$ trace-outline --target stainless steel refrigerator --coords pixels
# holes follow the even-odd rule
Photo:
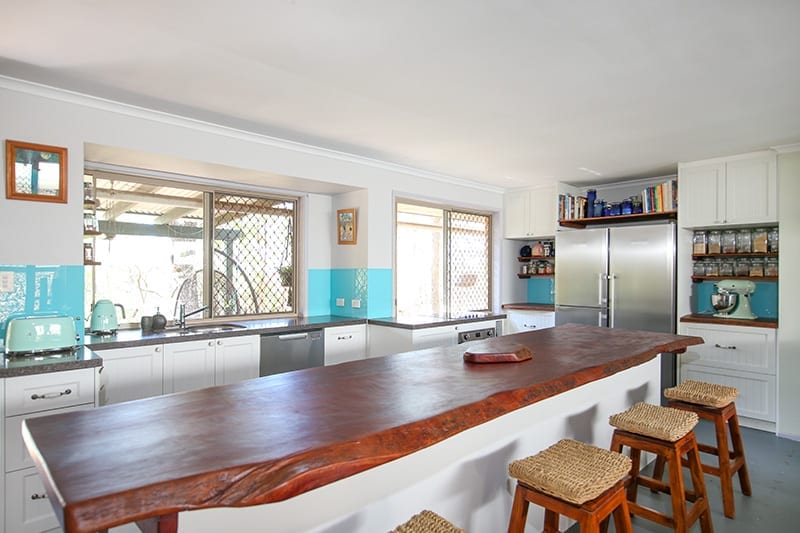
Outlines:
[[[674,333],[676,308],[675,277],[676,230],[673,223],[664,224],[588,229],[558,232],[556,236],[556,265],[555,284],[556,324],[577,323],[660,332]],[[674,385],[676,378],[675,355],[665,355],[662,359],[662,388]]]

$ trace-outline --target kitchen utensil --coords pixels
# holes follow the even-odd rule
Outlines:
[[[142,316],[140,323],[141,327],[142,333],[148,333],[152,332],[153,328],[153,316]]]
[[[756,286],[754,282],[747,280],[721,280],[715,284],[718,293],[711,295],[712,307],[719,312],[714,314],[715,317],[751,320],[758,317],[752,312],[750,304],[750,295],[755,292]]]
[[[46,315],[42,316],[29,316],[10,319],[6,327],[5,346],[5,352],[9,355],[30,355],[48,352],[56,352],[74,349],[77,345],[77,337],[75,321],[72,317],[57,315]]]
[[[156,313],[152,318],[152,331],[161,331],[165,329],[167,324],[167,320],[165,316],[159,312],[159,308],[157,308]]]
[[[104,335],[111,335],[117,332],[118,326],[118,322],[116,308],[119,307],[122,313],[122,317],[125,318],[125,311],[121,304],[115,304],[107,299],[97,300],[92,311],[90,325],[90,331],[95,334]]]

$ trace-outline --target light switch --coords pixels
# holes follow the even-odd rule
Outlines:
[[[361,307],[361,303],[360,299],[353,299],[351,302],[351,307],[355,309],[357,309]]]
[[[14,273],[12,272],[5,271],[0,273],[0,292],[12,292],[14,283]]]
[[[344,307],[345,303],[345,302],[344,298],[336,298],[335,305],[338,307]]]

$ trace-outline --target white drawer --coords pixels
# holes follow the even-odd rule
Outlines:
[[[6,475],[6,483],[5,506],[6,510],[5,523],[5,531],[17,533],[39,533],[51,530],[58,530],[59,524],[39,476],[35,469],[31,468],[11,473]]]
[[[6,405],[5,416],[12,416],[90,403],[94,403],[95,395],[95,368],[90,368],[25,376],[6,379],[5,401]]]
[[[691,380],[700,381],[735,387],[740,391],[735,401],[737,413],[740,416],[772,422],[776,421],[777,406],[776,393],[776,380],[775,376],[750,372],[742,372],[726,369],[720,369],[698,365],[690,364],[680,366],[680,381]]]
[[[754,372],[772,375],[776,374],[776,338],[774,329],[753,327],[723,326],[684,324],[681,328],[681,334],[704,337],[705,344],[689,347],[685,353],[679,356],[682,364],[686,363],[710,366],[747,372]]]
[[[23,420],[27,419],[80,410],[84,409],[93,408],[93,403],[79,406],[40,412],[33,414],[19,415],[5,418],[5,468],[6,472],[32,467],[35,465],[29,455],[22,439],[21,428]]]

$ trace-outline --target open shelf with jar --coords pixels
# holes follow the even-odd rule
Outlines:
[[[732,228],[708,231],[699,230],[694,232],[692,257],[693,263],[692,281],[696,282],[725,279],[744,279],[753,281],[778,282],[778,227],[771,228]]]
[[[559,219],[560,226],[578,229],[583,229],[587,226],[592,225],[596,225],[629,222],[641,222],[653,220],[673,220],[677,219],[677,211],[668,211],[664,212],[642,213],[584,218],[568,219]]]
[[[520,273],[518,273],[518,278],[523,279],[541,277],[553,277],[555,272],[555,256],[530,256],[528,257],[517,257],[518,261],[522,264]]]
[[[95,260],[95,238],[103,233],[99,229],[96,212],[97,206],[95,183],[94,176],[84,176],[83,197],[83,261],[85,266],[97,266],[101,264]]]

